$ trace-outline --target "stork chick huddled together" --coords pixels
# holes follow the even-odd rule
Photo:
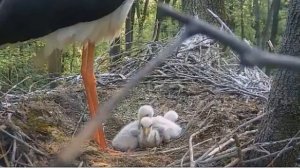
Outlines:
[[[164,116],[154,116],[154,110],[152,106],[148,105],[144,105],[139,108],[138,113],[138,120],[132,122],[123,127],[120,131],[114,138],[112,142],[112,146],[117,150],[125,152],[132,151],[139,147],[142,148],[151,147],[155,147],[160,145],[164,142],[168,142],[172,139],[174,139],[180,136],[182,129],[179,125],[175,123],[178,119],[178,114],[174,111],[170,111],[166,112]]]

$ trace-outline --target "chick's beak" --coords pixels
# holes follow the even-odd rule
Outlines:
[[[150,132],[150,128],[143,128],[144,135],[147,136],[148,136]]]

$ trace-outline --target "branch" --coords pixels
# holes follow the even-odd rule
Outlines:
[[[200,33],[204,34],[221,42],[229,46],[240,55],[241,64],[247,66],[252,66],[256,65],[259,66],[263,66],[272,65],[280,67],[300,71],[300,59],[294,56],[290,56],[277,54],[272,54],[263,51],[257,48],[248,46],[245,42],[240,40],[226,32],[218,30],[217,28],[199,19],[196,19],[190,16],[185,15],[175,11],[170,7],[166,5],[160,4],[159,8],[164,15],[172,17],[174,19],[176,19],[186,25],[186,30],[185,30],[189,37]]]
[[[272,166],[273,168],[273,165],[277,158],[278,159],[284,152],[284,150],[288,148],[292,143],[293,141],[294,143],[295,138],[297,138],[300,133],[300,131],[298,131],[293,137],[285,146],[276,156],[267,166],[267,167],[271,167]]]
[[[48,155],[38,149],[35,148],[24,141],[15,136],[11,134],[5,130],[1,128],[0,127],[0,131],[4,133],[10,137],[26,146],[34,151],[39,154],[45,156],[46,156]]]

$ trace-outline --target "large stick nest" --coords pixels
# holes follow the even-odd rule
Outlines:
[[[257,67],[251,69],[240,66],[238,58],[235,54],[224,46],[220,46],[212,40],[202,36],[196,36],[182,44],[180,49],[143,81],[118,107],[114,112],[113,117],[106,122],[105,127],[107,139],[111,140],[124,124],[136,119],[137,110],[140,105],[147,104],[153,105],[158,116],[171,109],[177,111],[180,117],[179,123],[184,129],[184,135],[168,144],[160,146],[154,149],[140,150],[131,154],[117,157],[109,157],[105,154],[98,151],[97,147],[92,143],[86,144],[85,152],[73,164],[77,166],[100,166],[104,163],[114,166],[189,166],[195,164],[207,166],[223,166],[238,159],[241,149],[247,149],[257,131],[257,124],[262,115],[263,104],[267,99],[270,88],[270,79]],[[53,155],[57,153],[83,125],[88,119],[85,101],[85,97],[79,75],[54,80],[61,84],[54,90],[45,89],[25,94],[6,94],[2,99],[0,127],[0,151],[1,155],[0,162],[1,166],[42,166],[49,165]],[[110,73],[97,74],[97,78],[101,101],[106,100],[151,59],[156,56],[158,51],[163,48],[163,44],[157,42],[147,44],[145,48],[140,49],[129,57],[124,58],[114,65]]]

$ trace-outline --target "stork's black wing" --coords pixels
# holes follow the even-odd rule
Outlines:
[[[0,45],[7,43],[13,43],[21,41],[25,41],[30,39],[44,36],[58,29],[76,24],[76,23],[85,22],[96,20],[107,15],[115,10],[127,0],[0,0]]]

